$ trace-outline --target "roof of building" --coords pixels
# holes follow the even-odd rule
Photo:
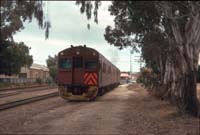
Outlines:
[[[129,77],[129,74],[127,73],[122,73],[121,72],[120,77]]]
[[[46,66],[34,63],[33,63],[30,68],[31,69],[36,69],[45,71],[49,71],[49,70]]]

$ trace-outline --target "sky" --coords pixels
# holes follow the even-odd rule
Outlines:
[[[130,57],[132,61],[132,72],[139,72],[140,65],[137,61],[140,55],[139,53],[134,53],[130,56],[130,48],[125,48],[127,49],[120,50],[112,45],[111,45],[104,39],[104,35],[105,29],[107,25],[114,26],[114,21],[113,23],[114,16],[111,16],[108,10],[108,6],[110,5],[110,1],[105,1],[101,2],[101,5],[98,12],[98,24],[94,23],[93,18],[91,20],[87,20],[86,15],[80,13],[80,6],[75,5],[75,1],[46,1],[44,9],[45,15],[50,20],[51,24],[49,39],[45,40],[45,35],[44,30],[41,29],[40,30],[35,19],[31,23],[27,22],[24,24],[25,28],[19,32],[14,35],[14,40],[17,42],[23,42],[31,48],[30,53],[33,57],[34,63],[46,65],[46,61],[49,55],[52,56],[57,55],[60,51],[65,49],[71,46],[71,45],[76,46],[87,44],[85,45],[95,49],[103,55],[115,65],[122,71],[130,71]],[[90,25],[90,30],[88,30],[87,26],[88,22]]]

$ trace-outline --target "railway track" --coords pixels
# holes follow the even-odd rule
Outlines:
[[[58,96],[60,94],[57,92],[53,92],[48,94],[47,94],[33,97],[24,99],[11,102],[2,104],[0,104],[0,111],[6,110],[7,109],[16,107],[22,105],[30,103],[41,100],[46,99],[52,97]]]
[[[2,98],[15,95],[20,94],[20,92],[11,92],[13,93],[0,94],[0,98]]]
[[[50,86],[46,85],[44,86],[32,86],[28,87],[14,88],[10,88],[0,89],[0,92],[13,91],[17,90],[21,91],[29,89],[42,89],[47,88]],[[54,86],[54,85],[50,87],[57,87],[55,86],[57,85]]]
[[[21,89],[34,88],[41,87],[45,87],[45,85],[41,86],[29,86],[23,87],[9,88],[1,88],[0,91],[9,91]]]
[[[38,91],[51,89],[58,88],[56,86],[52,86],[50,87],[47,86],[43,87],[36,87],[32,88],[20,89],[16,89],[16,91],[15,92],[7,93],[1,93],[2,92],[10,91],[10,90],[8,90],[0,91],[0,97],[1,98],[7,97],[19,94],[23,92],[29,92]],[[11,92],[12,91],[14,90],[11,90]]]

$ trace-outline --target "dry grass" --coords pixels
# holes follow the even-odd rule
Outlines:
[[[151,95],[145,88],[140,85],[134,84],[132,84],[127,87],[130,91],[134,91],[135,94],[132,95],[129,102],[128,101],[129,107],[130,107],[125,115],[127,117],[126,121],[127,129],[132,129],[132,133],[131,131],[127,132],[131,134],[158,135],[200,135],[199,130],[199,119],[195,117],[186,114],[182,114],[178,113],[176,107],[168,102],[168,101],[158,99]],[[200,93],[200,89],[199,88],[198,90],[198,97]],[[132,114],[128,113],[132,111]]]
[[[130,90],[134,89],[134,91],[141,90],[143,88],[142,84],[132,83],[133,84],[129,84],[127,87],[128,90]]]
[[[142,86],[140,83],[139,85],[135,83],[131,84],[126,87],[130,90],[132,89],[136,90],[140,90],[142,87]],[[200,103],[200,83],[197,83],[197,97]]]

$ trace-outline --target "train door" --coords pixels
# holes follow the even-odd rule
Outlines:
[[[72,83],[75,84],[82,84],[83,82],[83,76],[84,72],[83,65],[83,57],[73,57],[73,68],[72,72],[73,76],[72,74],[72,81],[73,79]]]

